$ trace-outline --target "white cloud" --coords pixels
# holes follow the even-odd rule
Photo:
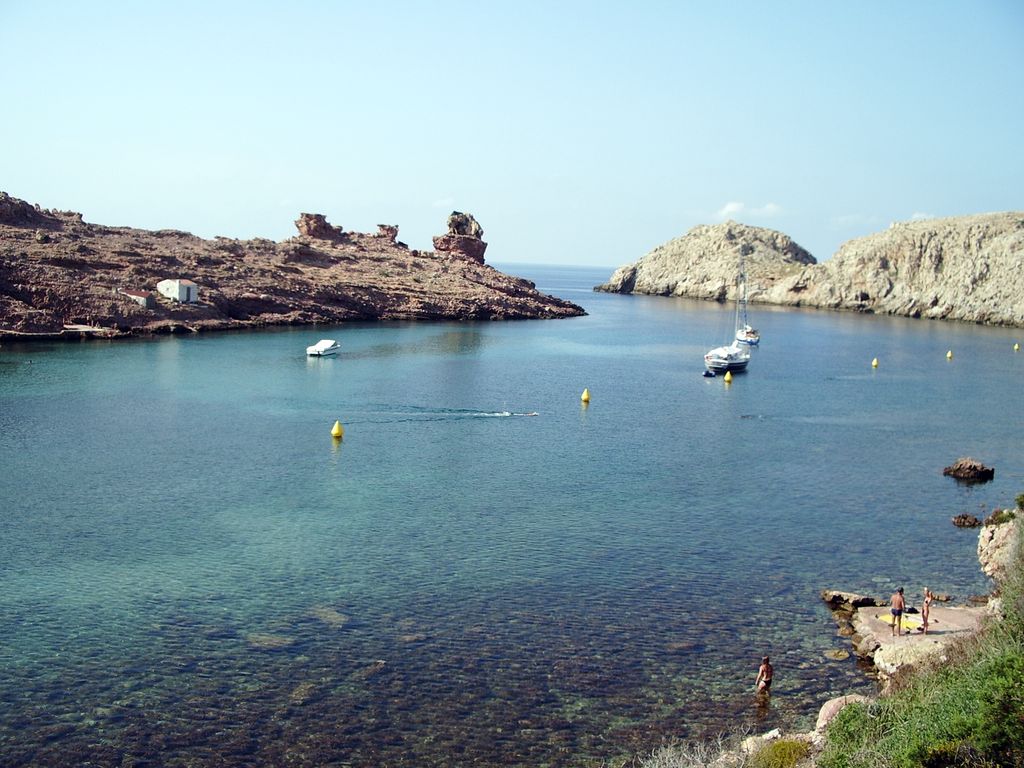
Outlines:
[[[740,214],[746,208],[743,202],[729,201],[721,208],[720,208],[716,215],[718,219],[727,219]]]
[[[762,206],[751,210],[752,215],[765,218],[769,218],[777,216],[781,214],[783,210],[781,206],[773,202],[769,202]]]
[[[729,201],[717,211],[716,217],[723,220],[744,215],[750,218],[771,218],[780,215],[783,211],[782,207],[776,203],[770,202],[758,207],[748,207],[745,203],[737,201]]]
[[[911,214],[910,219],[915,221],[920,220],[925,220],[935,218],[933,214],[921,212],[915,212]]]
[[[437,208],[447,208],[451,207],[454,203],[454,199],[450,197],[445,198],[437,199],[431,203],[432,207]]]

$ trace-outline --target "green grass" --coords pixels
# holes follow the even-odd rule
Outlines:
[[[840,712],[828,729],[826,745],[816,764],[821,768],[941,768],[956,766],[966,768],[1024,768],[1024,549],[1018,528],[1013,568],[1001,587],[1005,615],[1002,621],[989,622],[976,636],[949,647],[941,660],[902,681],[891,694],[867,705],[850,705]]]

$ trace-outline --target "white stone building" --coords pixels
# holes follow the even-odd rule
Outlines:
[[[161,281],[157,285],[157,289],[160,294],[172,300],[184,303],[194,303],[198,301],[198,287],[193,281],[186,279],[166,279]]]

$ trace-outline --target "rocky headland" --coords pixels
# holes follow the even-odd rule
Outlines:
[[[730,221],[712,226],[696,226],[685,235],[659,246],[635,263],[620,267],[606,283],[594,288],[598,291],[676,296],[724,301],[736,298],[739,255],[744,255],[748,302],[962,321],[996,325],[1024,327],[1024,212],[1007,212],[894,223],[885,231],[846,242],[830,260],[819,264],[813,256],[780,232]]]
[[[559,318],[586,314],[580,306],[539,292],[532,282],[499,272],[484,262],[483,230],[471,215],[454,211],[448,219],[448,231],[434,238],[434,251],[412,250],[397,239],[398,226],[380,224],[376,233],[351,232],[330,224],[323,215],[303,213],[295,223],[299,234],[289,240],[202,238],[177,230],[151,231],[86,223],[80,213],[44,209],[0,192],[0,337],[21,339],[155,334],[270,326],[386,320],[477,320]],[[181,301],[159,294],[157,284],[167,279],[191,284],[196,301]]]

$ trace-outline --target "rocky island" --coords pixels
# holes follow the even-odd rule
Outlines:
[[[963,321],[1004,326],[1024,326],[1024,212],[1008,212],[894,223],[885,231],[846,242],[831,259],[823,264],[781,232],[730,221],[718,225],[693,227],[687,234],[659,246],[634,263],[619,268],[606,283],[596,287],[598,291],[676,296],[725,301],[735,299],[739,256],[744,255],[749,302]]]
[[[299,234],[280,243],[265,239],[240,240],[221,237],[208,240],[177,230],[151,231],[86,223],[80,213],[46,210],[0,192],[0,338],[30,339],[175,333],[267,326],[385,320],[475,320],[559,318],[586,314],[580,306],[539,292],[532,282],[503,274],[484,262],[483,230],[471,215],[457,212],[448,217],[448,232],[434,238],[434,251],[412,250],[397,240],[398,226],[380,224],[375,234],[351,232],[330,224],[323,215],[303,213],[295,223]]]

